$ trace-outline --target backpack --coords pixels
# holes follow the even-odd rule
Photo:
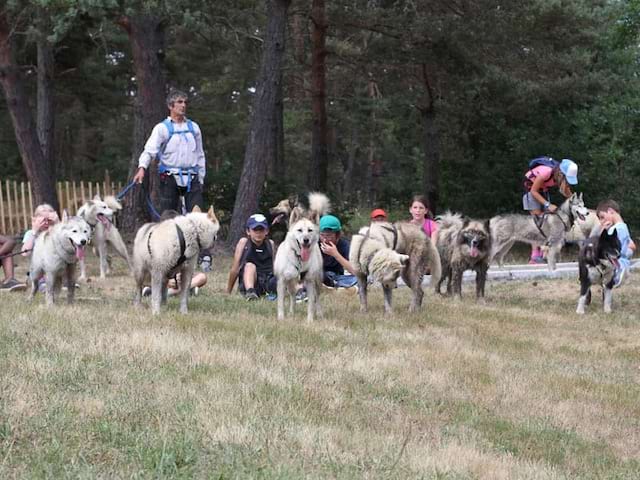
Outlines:
[[[559,162],[548,156],[541,156],[530,160],[528,167],[528,171],[539,166],[545,166],[555,168],[559,166]]]
[[[523,186],[526,192],[530,191],[532,186],[535,179],[533,175],[529,176],[527,175],[530,171],[539,166],[543,166],[550,167],[553,169],[559,167],[560,163],[551,157],[547,156],[540,156],[542,157],[537,157],[529,161],[528,168],[525,174],[525,178]]]

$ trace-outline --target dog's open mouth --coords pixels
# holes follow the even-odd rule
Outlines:
[[[71,238],[70,241],[75,250],[75,255],[78,260],[84,260],[85,256],[85,246],[83,245],[79,245],[75,244],[73,240]]]
[[[586,216],[582,214],[578,211],[576,213],[577,217],[581,220],[579,221],[586,221]]]
[[[101,213],[97,214],[97,216],[98,221],[100,221],[107,230],[110,228],[111,223],[110,219],[104,214]]]
[[[609,255],[608,258],[612,265],[617,269],[620,267],[619,258],[615,256]]]
[[[474,258],[479,256],[479,250],[476,245],[472,245],[471,247],[470,245],[470,250],[469,252],[470,256]]]
[[[301,248],[301,254],[300,252],[301,260],[304,262],[308,261],[310,257],[311,248],[308,246],[302,245]]]
[[[272,225],[278,224],[281,223],[286,215],[285,213],[279,213],[272,219],[271,224]]]

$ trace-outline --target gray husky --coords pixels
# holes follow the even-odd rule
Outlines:
[[[397,280],[409,262],[409,255],[401,254],[390,248],[384,243],[369,236],[369,227],[365,227],[352,237],[349,255],[349,261],[356,271],[360,295],[361,312],[366,312],[368,307],[367,302],[367,295],[368,277],[381,284],[384,294],[384,309],[387,314],[392,313],[391,298],[390,291],[397,287]]]
[[[167,281],[180,273],[180,313],[187,313],[190,286],[200,250],[212,248],[219,229],[219,224],[212,207],[205,214],[196,206],[191,213],[162,221],[158,223],[149,223],[142,226],[138,231],[135,238],[132,259],[132,267],[136,285],[134,304],[140,306],[143,288],[146,281],[151,280],[151,306],[153,314],[159,314],[161,304],[166,302],[167,294]]]
[[[567,233],[571,230],[577,218],[584,221],[589,211],[584,205],[582,196],[575,193],[565,200],[554,214],[544,214],[541,218],[530,215],[515,214],[495,216],[490,221],[492,247],[491,260],[496,259],[501,266],[504,257],[516,241],[524,242],[533,245],[548,245],[548,252],[547,256],[548,266],[551,271],[555,270],[557,257],[565,242]]]
[[[92,227],[93,233],[93,237],[92,242],[96,247],[99,256],[100,268],[100,278],[104,279],[109,272],[109,268],[107,250],[107,243],[111,244],[115,251],[127,262],[127,265],[130,269],[130,259],[124,242],[117,228],[113,223],[113,214],[123,208],[114,196],[109,196],[102,200],[97,194],[92,200],[87,202],[81,206],[77,213],[77,215],[83,218]],[[85,260],[83,259],[79,261],[81,274],[79,280],[87,280]]]
[[[491,249],[491,237],[489,221],[472,220],[461,215],[448,212],[439,218],[438,223],[437,245],[442,265],[442,275],[439,282],[435,286],[436,293],[440,293],[442,283],[447,280],[447,295],[454,294],[461,298],[462,280],[464,271],[469,269],[476,271],[476,298],[484,297],[487,274]]]
[[[363,272],[358,277],[359,292],[362,312],[367,310],[367,284],[364,272],[371,272],[373,267],[370,262],[374,257],[363,258],[358,249],[363,249],[368,252],[374,252],[378,249],[385,248],[390,249],[400,254],[408,256],[408,261],[399,256],[392,262],[388,261],[390,256],[386,255],[385,268],[390,269],[396,261],[405,263],[400,274],[405,283],[411,288],[413,295],[409,308],[410,312],[418,310],[422,304],[424,293],[422,289],[422,279],[427,267],[431,268],[431,282],[436,282],[440,279],[441,269],[440,257],[435,246],[428,236],[424,233],[421,227],[405,222],[400,222],[393,224],[386,222],[376,222],[371,224],[364,238],[356,241],[356,246],[352,245],[350,251],[350,257],[360,265],[359,269]],[[385,310],[387,314],[391,312],[392,289],[390,283],[383,284],[383,288],[385,300]],[[372,241],[376,242],[376,248],[370,249],[366,244]]]
[[[615,272],[619,265],[619,260],[621,253],[621,245],[616,233],[609,234],[607,229],[604,229],[599,237],[593,237],[586,240],[582,245],[579,256],[579,276],[581,287],[579,300],[576,313],[585,314],[585,306],[591,303],[591,284],[599,284],[603,287],[604,307],[604,312],[609,314],[612,310],[612,292]]]
[[[91,238],[91,229],[88,223],[80,217],[70,217],[64,211],[62,221],[37,237],[33,249],[30,268],[31,291],[29,297],[32,301],[38,289],[38,281],[43,274],[45,275],[46,287],[45,299],[48,306],[53,305],[61,289],[64,275],[67,286],[67,303],[73,303],[75,286],[75,265],[78,260],[84,259],[85,248]]]

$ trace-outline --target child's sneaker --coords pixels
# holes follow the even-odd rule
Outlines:
[[[614,278],[614,282],[613,287],[615,288],[619,288],[625,281],[627,274],[627,268],[621,268],[616,271]]]
[[[151,287],[147,286],[143,287],[143,288],[141,293],[143,297],[146,297],[151,296]]]
[[[250,288],[245,292],[245,299],[248,301],[253,301],[259,299],[259,297],[255,290],[256,289]]]
[[[302,288],[300,288],[296,293],[295,298],[295,302],[298,303],[307,302],[308,300],[306,289]]]
[[[26,283],[20,282],[14,278],[10,278],[0,285],[0,291],[18,291],[25,290],[27,287]]]
[[[273,301],[277,300],[277,294],[275,293],[268,293],[265,298],[269,301]]]

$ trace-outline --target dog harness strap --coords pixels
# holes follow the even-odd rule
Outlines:
[[[547,240],[547,236],[542,229],[542,227],[546,218],[546,214],[545,212],[542,216],[534,215],[534,223],[538,230],[545,240]]]
[[[179,241],[180,247],[180,256],[174,268],[175,268],[181,265],[186,259],[185,253],[186,249],[186,244],[184,234],[181,228],[176,224],[176,229]]]
[[[397,229],[394,224],[393,226],[392,224],[391,228],[385,227],[387,226],[383,226],[381,227],[388,231],[393,233],[393,244],[392,249],[395,250],[397,246],[398,237],[398,233]]]

